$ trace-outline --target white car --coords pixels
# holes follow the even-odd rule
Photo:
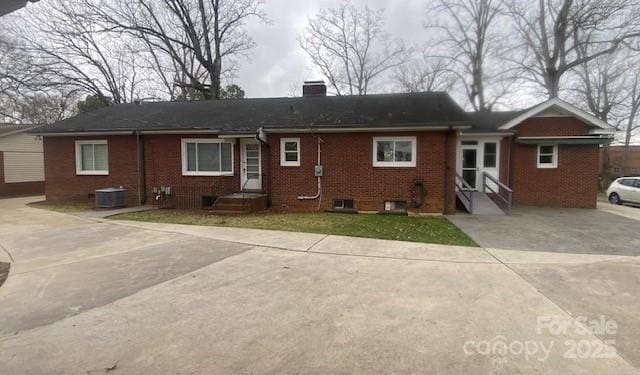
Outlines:
[[[640,177],[621,177],[614,181],[607,190],[607,196],[610,203],[617,204],[629,203],[640,204]]]

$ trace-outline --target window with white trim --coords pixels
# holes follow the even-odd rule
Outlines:
[[[373,167],[416,167],[416,137],[375,137],[373,140]]]
[[[497,142],[484,142],[484,150],[483,164],[484,168],[496,168],[497,164]]]
[[[108,175],[108,145],[107,140],[89,140],[85,141],[75,141],[76,165],[76,175]]]
[[[199,139],[182,139],[182,174],[186,176],[232,176],[234,167],[233,156],[233,143],[225,139],[212,139],[203,138]]]
[[[558,149],[557,145],[538,145],[537,164],[537,168],[557,168],[558,156]]]
[[[300,166],[300,138],[281,138],[280,141],[281,162],[281,166]]]

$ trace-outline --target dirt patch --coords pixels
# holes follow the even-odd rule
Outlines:
[[[0,286],[2,286],[8,276],[10,267],[10,263],[8,263],[0,262]]]

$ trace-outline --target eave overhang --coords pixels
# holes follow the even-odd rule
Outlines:
[[[533,145],[597,145],[610,143],[613,138],[606,136],[561,136],[559,137],[518,137],[516,140],[517,143]]]

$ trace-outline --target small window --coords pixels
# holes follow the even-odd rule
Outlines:
[[[233,175],[233,144],[226,140],[222,139],[206,139],[182,139],[182,162],[183,166],[182,171],[184,176],[229,176]]]
[[[416,137],[377,137],[373,139],[373,167],[416,167]]]
[[[405,201],[386,201],[384,207],[385,211],[394,212],[406,212],[407,205]]]
[[[484,143],[484,168],[496,168],[497,162],[497,143],[493,142]]]
[[[282,138],[280,143],[281,153],[281,166],[300,166],[300,138]]]
[[[537,168],[557,168],[557,161],[558,157],[557,152],[557,145],[538,145],[538,159]]]
[[[354,208],[354,201],[351,199],[337,199],[333,201],[333,208],[339,210],[353,210]]]
[[[76,175],[108,175],[108,144],[106,140],[93,140],[91,141],[76,141]]]

